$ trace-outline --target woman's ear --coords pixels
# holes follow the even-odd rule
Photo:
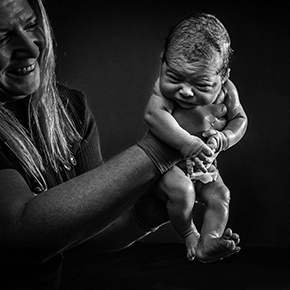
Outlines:
[[[163,63],[164,59],[164,53],[163,51],[160,55],[160,59]]]
[[[231,69],[229,67],[226,73],[224,77],[223,75],[222,84],[223,84],[229,79],[230,75],[230,73]]]

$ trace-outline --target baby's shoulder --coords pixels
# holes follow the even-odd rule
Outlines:
[[[213,103],[213,104],[218,105],[224,103],[227,95],[227,93],[226,89],[222,88],[216,99]]]

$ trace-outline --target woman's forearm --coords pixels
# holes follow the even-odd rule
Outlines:
[[[29,199],[18,214],[13,227],[12,240],[6,240],[9,248],[13,242],[13,248],[17,247],[21,256],[26,249],[27,256],[36,249],[43,257],[39,258],[44,260],[55,254],[64,250],[69,247],[83,242],[100,232],[110,224],[123,212],[127,210],[133,203],[161,174],[142,149],[137,146],[134,146],[97,168],[93,170],[50,189],[36,197]]]
[[[130,210],[126,210],[111,224],[106,228],[102,231],[87,241],[79,245],[76,249],[79,251],[90,253],[98,253],[111,252],[118,251],[127,247],[149,234],[150,232],[145,230],[137,221]]]

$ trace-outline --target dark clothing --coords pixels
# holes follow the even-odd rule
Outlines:
[[[76,142],[72,145],[74,156],[76,161],[76,165],[72,166],[70,170],[62,168],[58,174],[49,166],[46,167],[46,171],[44,175],[48,188],[53,187],[92,169],[102,164],[102,159],[100,150],[99,137],[95,121],[88,107],[86,99],[83,94],[77,91],[69,89],[60,85],[58,87],[60,95],[68,111],[71,115],[79,133],[83,138],[81,142]],[[40,290],[47,289],[52,290],[58,288],[59,279],[62,265],[63,256],[59,254],[48,261],[40,265],[14,264],[8,264],[1,263],[1,257],[0,255],[1,275],[0,273],[1,285],[6,285],[5,289],[11,289],[15,290],[22,289],[35,289]],[[34,189],[36,185],[29,177],[22,168],[13,154],[5,144],[0,142],[0,170],[5,169],[12,168],[20,172],[32,191],[38,191]],[[7,280],[7,283],[2,283]]]

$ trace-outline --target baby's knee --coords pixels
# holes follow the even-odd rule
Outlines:
[[[219,187],[218,187],[206,197],[206,203],[209,205],[219,204],[223,204],[225,206],[229,206],[230,200],[230,190],[224,185]]]
[[[169,179],[163,179],[162,182],[162,191],[167,195],[168,199],[172,202],[181,204],[185,203],[191,203],[191,201],[195,199],[195,193],[194,186],[191,180],[185,176],[183,177],[185,178],[179,178],[175,180]]]
[[[230,190],[224,185],[220,187],[217,191],[218,198],[222,201],[227,204],[229,204],[230,200]]]
[[[177,186],[176,190],[176,194],[174,196],[177,201],[179,200],[187,202],[192,200],[195,199],[195,193],[194,186],[192,182],[189,178],[187,178],[183,180],[183,181],[176,185]]]

